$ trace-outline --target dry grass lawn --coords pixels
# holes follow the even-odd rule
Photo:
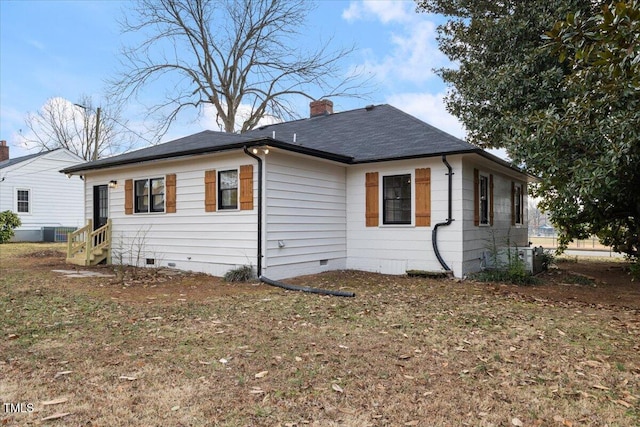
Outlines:
[[[131,271],[122,284],[112,278],[67,278],[50,270],[65,268],[61,245],[7,244],[0,247],[0,425],[99,426],[640,426],[640,292],[627,294],[617,303],[598,303],[562,296],[556,290],[588,291],[587,286],[552,283],[529,288],[477,283],[388,276],[346,271],[299,278],[291,283],[356,292],[356,298],[339,298],[292,292],[257,284],[228,284],[200,274],[167,274],[161,270]],[[613,292],[603,281],[596,284],[602,291]],[[106,266],[94,271],[110,272]]]

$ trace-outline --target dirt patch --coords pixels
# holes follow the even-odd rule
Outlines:
[[[585,261],[558,263],[557,267],[539,275],[540,284],[531,286],[504,286],[500,289],[508,288],[512,292],[558,302],[575,302],[592,306],[605,306],[640,310],[640,282],[632,280],[627,263],[619,262],[591,260]]]
[[[26,253],[22,256],[29,258],[57,258],[64,259],[65,253],[60,251],[54,250],[48,249],[50,250],[40,250]]]

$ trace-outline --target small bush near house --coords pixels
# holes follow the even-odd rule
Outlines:
[[[533,285],[538,283],[538,280],[530,273],[526,269],[524,264],[521,260],[517,259],[512,261],[505,268],[486,270],[476,273],[470,276],[471,279],[486,282],[502,282],[511,283],[517,285]]]
[[[489,259],[492,261],[493,267],[471,275],[470,278],[476,280],[486,282],[504,282],[519,285],[532,285],[538,283],[537,279],[526,269],[525,262],[517,255],[518,251],[518,247],[512,245],[510,234],[511,230],[508,232],[502,247],[499,243],[495,231],[492,228],[486,247],[489,253]],[[546,259],[543,253],[543,262],[545,271],[553,259],[546,253]],[[508,248],[506,252],[506,262],[500,257],[501,247]],[[515,253],[511,250],[515,248]],[[548,264],[544,265],[545,261]]]
[[[551,265],[555,263],[555,257],[552,251],[548,250],[544,250],[541,256],[542,267],[543,271],[544,271],[548,270]]]
[[[4,243],[10,240],[14,235],[14,229],[21,226],[21,221],[17,214],[16,214],[11,211],[7,210],[0,213],[0,243]]]
[[[252,265],[245,265],[240,267],[229,270],[224,276],[224,280],[228,282],[246,282],[251,280],[255,278]]]

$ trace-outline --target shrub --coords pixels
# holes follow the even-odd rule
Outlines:
[[[503,282],[518,285],[533,285],[538,283],[538,280],[525,269],[524,262],[518,259],[517,261],[512,261],[507,268],[486,270],[470,275],[472,279],[484,282]]]
[[[511,244],[510,236],[511,228],[507,233],[504,244],[507,252],[501,253],[497,240],[495,230],[491,229],[489,238],[486,247],[489,253],[489,260],[493,263],[492,268],[470,275],[471,279],[490,282],[505,282],[520,285],[530,285],[538,283],[537,279],[527,271],[525,263],[518,255],[518,247]],[[506,255],[506,260],[503,259]]]
[[[555,263],[555,257],[553,253],[549,250],[544,250],[541,256],[541,259],[542,267],[544,271],[548,270],[551,265]]]
[[[18,215],[11,211],[7,210],[0,213],[0,243],[4,243],[10,240],[14,235],[14,229],[21,226],[21,221]]]
[[[252,265],[245,265],[229,270],[224,276],[224,280],[228,282],[246,282],[255,278]]]

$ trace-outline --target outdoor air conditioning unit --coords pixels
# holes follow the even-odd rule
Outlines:
[[[501,248],[497,250],[495,254],[491,251],[484,251],[482,258],[482,269],[496,269],[505,268],[509,265],[509,261],[515,259],[514,257],[518,257],[524,264],[527,271],[534,275],[540,273],[543,269],[542,263],[543,247],[525,247],[523,248],[512,247],[508,248]]]

